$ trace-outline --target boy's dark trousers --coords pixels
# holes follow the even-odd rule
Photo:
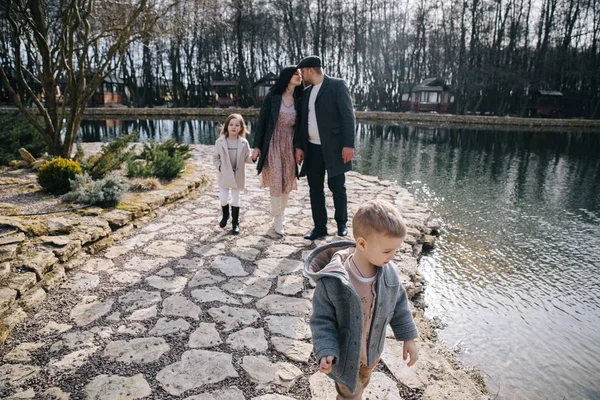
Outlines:
[[[306,173],[310,191],[310,198],[312,215],[315,229],[321,233],[326,233],[327,215],[324,187],[324,180],[326,169],[321,146],[309,143],[305,160],[307,164]],[[328,177],[328,186],[333,195],[335,211],[335,218],[338,228],[346,225],[347,219],[347,199],[345,183],[345,176],[343,173],[333,177]]]
[[[363,393],[369,382],[373,371],[380,361],[378,360],[370,367],[368,367],[361,362],[359,370],[359,376],[355,391],[352,393],[348,391],[346,387],[336,382],[335,383],[336,390],[338,394],[336,398],[338,400],[361,400]]]

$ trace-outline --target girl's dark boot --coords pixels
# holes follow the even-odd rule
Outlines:
[[[240,208],[238,207],[233,206],[231,207],[232,213],[232,228],[231,233],[236,235],[240,233],[239,226],[239,212]]]
[[[220,227],[223,228],[225,227],[228,221],[229,217],[229,204],[222,206],[222,218],[219,224]]]

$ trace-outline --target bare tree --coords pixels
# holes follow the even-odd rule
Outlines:
[[[3,85],[22,113],[45,138],[50,153],[69,158],[87,103],[104,80],[120,65],[128,46],[151,29],[165,10],[151,0],[140,0],[133,2],[83,0],[6,0],[4,12],[10,26],[9,32],[13,45],[9,54],[2,54],[12,60],[13,70],[0,69],[0,76]],[[35,118],[33,110],[26,107],[20,93],[24,93],[34,104],[43,122]],[[62,94],[58,91],[60,79],[65,79],[66,84]],[[29,65],[23,59],[23,54],[34,61]]]

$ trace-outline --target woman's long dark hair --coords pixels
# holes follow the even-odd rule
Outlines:
[[[278,78],[275,83],[269,90],[274,94],[283,95],[288,86],[291,79],[298,69],[295,65],[284,67],[280,73]],[[295,88],[293,96],[297,99],[300,99],[303,89],[303,85],[301,84]]]

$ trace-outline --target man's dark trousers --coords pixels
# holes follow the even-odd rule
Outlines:
[[[321,233],[327,233],[327,214],[324,187],[324,180],[326,169],[321,147],[322,146],[308,143],[307,154],[305,157],[306,167],[306,174],[309,186],[312,214],[315,230]],[[343,173],[332,177],[328,177],[328,186],[333,195],[335,211],[335,218],[338,228],[345,225],[347,221],[347,199],[345,183],[345,174]]]

